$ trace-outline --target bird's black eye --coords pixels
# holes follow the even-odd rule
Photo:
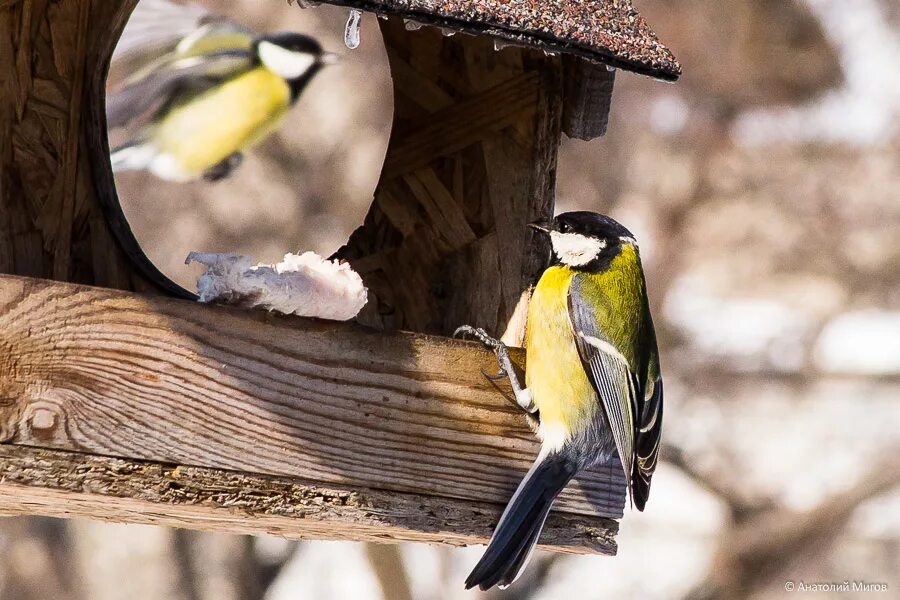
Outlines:
[[[567,233],[571,230],[571,226],[567,223],[563,222],[559,224],[559,231],[562,233]]]

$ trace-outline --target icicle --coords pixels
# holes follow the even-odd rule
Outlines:
[[[454,30],[446,28],[441,28],[441,32],[443,36],[448,37],[450,37],[458,33]]]
[[[407,31],[414,31],[419,30],[423,26],[422,24],[410,19],[404,19],[404,26]]]
[[[387,21],[389,19],[388,15],[378,13],[377,16],[378,19]]]
[[[495,51],[499,51],[511,45],[510,43],[503,41],[499,39],[495,38],[493,41],[494,49]]]
[[[558,56],[558,52],[545,49],[544,48],[543,52],[545,56],[549,57],[553,57]]]
[[[350,9],[344,33],[344,42],[348,49],[354,49],[358,47],[360,43],[360,25],[361,11],[354,9]]]

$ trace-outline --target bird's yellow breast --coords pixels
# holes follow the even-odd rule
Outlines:
[[[638,329],[634,323],[641,318],[644,291],[639,256],[633,245],[624,243],[620,251],[605,270],[596,273],[578,272],[565,266],[553,266],[544,271],[534,291],[529,307],[526,329],[526,384],[540,413],[541,429],[545,446],[560,447],[573,432],[580,431],[593,419],[600,403],[581,362],[575,342],[575,333],[569,316],[568,301],[570,287],[575,276],[583,277],[580,301],[589,303],[605,336],[619,349],[633,368],[636,364],[635,348]]]
[[[265,68],[260,67],[251,70],[170,111],[158,125],[152,137],[154,144],[160,152],[173,156],[180,168],[188,172],[199,173],[259,140],[276,128],[289,107],[291,91],[288,84],[280,77]]]
[[[568,292],[575,271],[566,267],[554,266],[544,272],[535,289],[529,305],[525,344],[527,353],[526,368],[526,384],[540,413],[541,429],[545,446],[558,447],[569,437],[569,432],[579,429],[593,417],[598,405],[594,391],[582,366],[569,318],[567,302]]]

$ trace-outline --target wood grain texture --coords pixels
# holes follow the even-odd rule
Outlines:
[[[328,485],[290,478],[255,475],[180,465],[162,464],[0,444],[0,516],[36,514],[64,518],[82,517],[117,522],[153,524],[229,533],[259,534],[266,533],[292,538],[380,541],[412,541],[461,545],[485,543],[502,509],[496,504]],[[619,526],[615,521],[555,513],[550,515],[542,535],[542,548],[558,552],[616,554],[615,535]]]
[[[423,335],[382,333],[352,325],[293,318],[16,277],[0,277],[0,442],[262,474],[300,477],[321,482],[474,501],[505,504],[539,449],[520,412],[486,381],[480,371],[495,369],[495,359],[476,344]],[[624,504],[624,480],[619,465],[609,465],[584,475],[562,494],[556,506],[563,512],[619,518]]]
[[[0,3],[0,272],[65,280],[127,289],[152,290],[150,283],[132,271],[106,225],[99,197],[116,195],[109,164],[104,109],[104,88],[107,63],[115,43],[135,0],[62,0],[58,2],[24,1]]]
[[[158,510],[139,476],[128,495],[97,493],[65,483],[86,469],[103,474],[97,454],[161,468],[162,463],[243,472],[243,477],[291,477],[390,496],[410,493],[430,507],[452,506],[469,520],[466,505],[487,504],[499,511],[538,452],[521,414],[482,378],[481,369],[494,369],[494,358],[475,345],[422,335],[380,333],[352,326],[282,318],[23,278],[0,277],[0,441],[11,454],[4,467],[34,459],[37,449],[83,453],[71,463],[0,476],[0,505],[9,511],[103,516],[104,506],[123,520],[177,524],[181,516]],[[546,250],[523,225],[552,215],[556,160],[561,118],[562,61],[517,48],[494,52],[488,39],[463,36],[444,38],[434,29],[406,33],[399,18],[382,24],[395,78],[395,125],[383,175],[367,220],[340,252],[364,277],[373,297],[360,321],[387,330],[405,329],[443,334],[466,322],[502,333],[543,266]],[[143,291],[185,293],[157,272],[138,247],[119,208],[108,158],[103,96],[108,58],[136,0],[24,0],[0,5],[0,272]],[[558,511],[585,528],[603,528],[603,543],[585,542],[577,531],[559,545],[610,552],[615,529],[597,515],[619,518],[624,504],[624,481],[618,465],[608,465],[580,478],[559,498]],[[128,476],[113,470],[100,477],[109,489],[127,488]],[[233,518],[224,529],[249,532],[259,525]],[[453,523],[453,536],[487,535],[488,525],[475,532]],[[222,516],[190,513],[191,527]],[[366,538],[368,529],[350,527],[347,538]],[[412,539],[418,530],[413,526],[398,539]],[[326,537],[344,536],[339,518],[334,532]],[[506,331],[507,339],[519,339],[522,333]]]
[[[370,305],[359,321],[385,329],[402,329],[447,335],[463,322],[483,327],[499,336],[503,334],[523,292],[537,280],[547,255],[546,241],[525,227],[528,222],[550,217],[553,213],[556,157],[559,143],[562,102],[562,60],[521,48],[509,48],[496,52],[489,38],[466,36],[445,37],[434,27],[408,32],[399,18],[380,21],[393,77],[395,105],[393,129],[374,202],[364,222],[337,255],[350,261],[372,292]]]
[[[590,140],[605,134],[608,126],[616,71],[608,69],[606,65],[590,61],[576,56],[566,55],[563,59],[565,78],[562,129],[567,136],[577,139]]]

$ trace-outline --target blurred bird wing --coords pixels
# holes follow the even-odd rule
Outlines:
[[[587,282],[581,275],[574,277],[569,289],[568,300],[569,314],[577,349],[587,375],[602,405],[628,482],[629,496],[633,497],[631,478],[634,458],[635,426],[635,417],[638,413],[638,399],[642,393],[641,385],[628,360],[622,353],[606,336],[597,320],[596,305],[582,287]]]
[[[113,53],[113,62],[120,61],[132,55],[141,55],[156,50],[164,51],[174,49],[182,38],[189,35],[200,26],[211,15],[205,8],[191,4],[178,4],[165,0],[141,0],[132,12]]]
[[[107,122],[109,128],[121,127],[155,107],[170,102],[177,95],[196,95],[223,81],[231,78],[249,69],[252,65],[252,56],[248,50],[228,50],[205,55],[184,58],[171,62],[164,68],[159,68],[146,76],[129,84],[117,91],[107,95]]]
[[[141,0],[132,12],[114,51],[113,56],[114,62],[133,54],[143,54],[155,49],[163,49],[174,50],[184,40],[189,40],[205,29],[207,34],[217,31],[222,32],[242,32],[252,34],[251,30],[223,16],[213,13],[201,6],[191,3],[177,3],[166,0]]]
[[[202,55],[225,50],[250,50],[256,35],[250,30],[227,20],[213,23],[207,23],[187,37],[183,38],[176,48],[177,54],[181,57]]]
[[[195,4],[179,4],[166,0],[141,0],[132,13],[114,50],[109,80],[113,87],[139,79],[166,63],[183,57],[230,49],[249,49],[254,34],[250,29]]]

